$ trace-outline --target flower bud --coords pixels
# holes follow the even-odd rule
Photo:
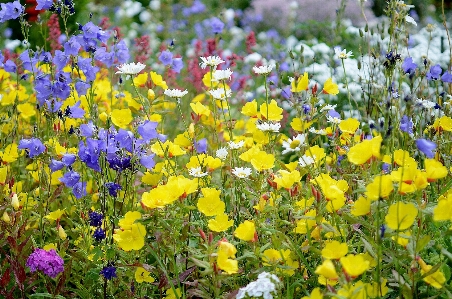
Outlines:
[[[2,220],[7,223],[10,223],[11,220],[7,212],[5,210],[2,216]]]
[[[11,203],[11,204],[15,210],[18,210],[20,207],[20,202],[19,202],[17,194],[15,194],[12,196]]]
[[[62,226],[60,226],[58,227],[58,231],[59,237],[63,240],[65,240],[67,237],[67,235],[65,231]]]

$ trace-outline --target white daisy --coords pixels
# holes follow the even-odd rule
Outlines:
[[[309,132],[320,135],[326,135],[327,133],[325,129],[321,129],[317,130],[315,128],[311,127],[310,129],[309,127]]]
[[[243,146],[245,142],[242,140],[238,142],[237,143],[232,141],[229,141],[228,144],[230,149],[239,149]]]
[[[245,167],[234,167],[236,168],[232,169],[232,173],[236,176],[240,178],[246,178],[251,175],[251,171],[252,172],[251,168]]]
[[[219,149],[216,152],[216,157],[220,159],[221,160],[225,160],[227,157],[228,153],[227,148],[223,147]]]
[[[436,105],[437,104],[431,101],[421,99],[417,99],[416,102],[416,104],[423,107],[423,108],[430,109],[434,108]]]
[[[354,55],[353,54],[352,51],[347,52],[346,49],[341,50],[341,48],[339,47],[335,47],[334,50],[335,50],[335,54],[338,59],[345,59],[349,58]]]
[[[259,75],[267,75],[271,72],[274,67],[274,65],[264,65],[262,66],[254,66],[253,69],[254,72]]]
[[[335,109],[337,105],[330,105],[329,104],[325,105],[325,106],[321,108],[320,112],[326,111],[333,110]]]
[[[189,92],[186,90],[182,90],[184,91],[177,89],[166,89],[164,92],[164,94],[172,98],[180,98],[187,94]]]
[[[203,172],[201,168],[202,167],[197,167],[189,169],[189,174],[192,176],[196,177],[200,178],[198,177],[203,177],[208,175],[208,172]]]
[[[222,60],[219,56],[209,56],[207,57],[201,57],[199,58],[203,61],[200,63],[200,67],[203,69],[204,69],[208,66],[213,67],[217,67],[217,66],[226,61]]]
[[[115,73],[118,74],[135,75],[142,71],[142,70],[147,66],[139,62],[135,64],[133,61],[132,63],[124,64],[117,66],[118,71]]]
[[[301,147],[302,147],[306,145],[306,134],[299,134],[296,136],[292,138],[294,139],[289,139],[285,141],[284,140],[282,145],[284,149],[282,152],[283,155],[290,152],[296,152],[300,151]]]
[[[213,76],[212,81],[219,81],[226,80],[226,79],[230,80],[232,75],[233,71],[232,71],[228,68],[225,70],[215,70],[217,71],[213,72]]]
[[[264,132],[268,131],[275,132],[279,132],[279,130],[281,127],[280,123],[278,122],[274,123],[270,122],[257,122],[256,125],[257,129],[258,129]]]
[[[232,91],[229,89],[226,90],[226,94],[225,96],[225,92],[224,88],[217,88],[219,89],[214,89],[209,91],[213,98],[219,100],[226,100],[226,99],[231,97]]]
[[[327,121],[334,124],[339,124],[341,123],[341,119],[336,117],[333,117],[329,115],[327,117]]]
[[[311,165],[315,163],[315,155],[311,156],[313,157],[304,155],[303,156],[299,158],[299,162],[298,163],[301,167],[305,167]]]

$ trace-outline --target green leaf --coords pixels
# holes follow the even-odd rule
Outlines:
[[[66,298],[60,295],[54,295],[47,293],[37,293],[30,295],[29,298],[51,298],[62,299],[66,299]]]
[[[416,251],[418,252],[422,251],[429,242],[430,242],[431,238],[431,237],[427,235],[425,236],[424,236],[417,242],[416,247]]]

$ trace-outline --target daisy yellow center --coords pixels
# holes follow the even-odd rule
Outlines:
[[[290,148],[293,149],[297,148],[300,144],[300,141],[297,139],[296,139],[292,141],[290,145]]]

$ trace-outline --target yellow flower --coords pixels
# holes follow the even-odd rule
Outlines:
[[[397,241],[398,244],[404,247],[406,247],[408,244],[411,238],[411,232],[409,231],[405,231],[407,232],[398,233],[398,235],[396,236],[391,236],[392,240]]]
[[[6,210],[5,210],[2,216],[2,220],[7,223],[10,223],[11,221],[11,220]]]
[[[159,86],[166,90],[168,87],[166,83],[163,79],[161,75],[160,75],[155,72],[151,71],[150,73],[151,77],[151,79],[155,85]]]
[[[208,222],[208,226],[210,230],[217,232],[222,232],[228,230],[232,225],[233,227],[234,221],[232,220],[228,220],[228,215],[226,214],[220,214],[215,217],[215,219],[210,219]]]
[[[452,194],[448,194],[448,196],[446,197],[442,196],[438,199],[438,203],[433,212],[433,220],[436,221],[445,221],[452,220],[452,209],[450,208],[452,205]]]
[[[139,283],[147,282],[151,283],[155,281],[155,280],[151,275],[150,277],[150,272],[146,271],[143,267],[137,267],[136,271],[135,272],[135,280]]]
[[[332,78],[329,78],[325,83],[323,89],[323,93],[335,95],[339,94],[338,85],[332,82]]]
[[[301,298],[303,299],[323,299],[323,295],[320,289],[320,288],[317,287],[313,289],[310,295],[311,296],[305,296]]]
[[[230,258],[235,258],[235,255],[237,251],[235,247],[235,246],[228,242],[220,241],[219,246],[219,248],[217,254],[217,264],[219,268],[220,269],[228,273],[229,274],[233,274],[238,272],[238,262]]]
[[[349,161],[354,164],[361,165],[365,163],[369,160],[374,157],[376,158],[380,158],[380,150],[382,139],[380,135],[369,140],[366,140],[351,147],[347,155]]]
[[[272,121],[280,121],[283,117],[282,113],[283,109],[279,107],[278,106],[276,101],[272,99],[270,103],[267,108],[267,103],[263,103],[260,107],[260,114],[262,119],[264,119]]]
[[[57,251],[57,247],[55,243],[50,243],[46,245],[42,248],[47,251],[48,251],[52,249],[55,249],[53,250]]]
[[[389,196],[394,189],[392,181],[390,175],[380,175],[376,177],[375,177],[372,183],[368,184],[366,187],[366,192],[365,194],[369,200],[377,200],[380,198],[385,198]]]
[[[415,161],[411,156],[410,158],[409,152],[401,149],[397,149],[399,150],[395,150],[393,155],[394,163],[395,163],[400,166],[404,166],[408,164],[415,165],[416,169],[417,167],[416,159]],[[386,163],[391,163],[390,161],[386,161]]]
[[[190,103],[190,106],[195,114],[199,116],[204,115],[208,117],[210,114],[210,109],[206,106],[199,102],[195,102],[197,103]]]
[[[424,281],[432,286],[437,289],[441,289],[446,281],[446,279],[443,273],[439,270],[438,270],[423,278]],[[418,261],[418,262],[421,268],[421,275],[425,275],[424,274],[429,272],[434,267],[430,265],[427,265],[420,257]]]
[[[6,184],[5,183],[8,171],[8,168],[6,167],[0,167],[0,185]]]
[[[371,210],[371,200],[362,196],[360,196],[356,201],[352,207],[351,210],[351,214],[355,216],[363,216],[369,214]]]
[[[65,213],[65,211],[63,210],[57,209],[59,210],[54,211],[50,213],[48,214],[50,215],[45,216],[45,218],[51,220],[51,221],[55,221],[61,218]]]
[[[14,143],[7,145],[3,152],[0,152],[0,159],[4,162],[9,163],[13,162],[17,160],[19,156],[18,151],[18,145],[15,143]]]
[[[433,125],[428,128],[433,127],[436,131],[440,131],[441,130],[451,132],[452,130],[452,118],[449,117],[445,115],[440,118],[436,119]]]
[[[291,92],[301,92],[307,90],[308,90],[309,81],[307,72],[304,72],[303,76],[298,77],[297,83],[296,81],[295,83],[295,78],[291,83]]]
[[[111,114],[112,123],[121,128],[126,129],[128,125],[129,125],[133,118],[130,109],[126,108],[127,109],[114,109]]]
[[[315,162],[314,164],[316,167],[320,167],[325,161],[326,154],[324,149],[320,147],[317,145],[310,147],[306,150],[305,155],[313,158]]]
[[[314,121],[304,121],[299,118],[293,118],[290,124],[292,129],[298,132],[302,132],[310,128]]]
[[[425,168],[428,182],[432,182],[438,179],[439,179],[443,178],[447,176],[448,172],[447,168],[440,162],[434,159],[425,159],[424,164],[425,162]]]
[[[394,230],[405,230],[411,227],[414,222],[416,217],[418,213],[418,210],[414,204],[410,203],[397,202],[393,204],[389,207],[388,213],[385,218],[386,223],[388,227]]]
[[[168,140],[162,144],[159,142],[154,143],[151,147],[151,151],[161,157],[164,157],[164,152],[167,152],[168,155],[171,159],[171,157],[184,155],[186,152],[179,146]]]
[[[167,290],[166,293],[165,299],[178,299],[182,298],[181,294],[181,290],[180,288],[176,288],[174,291],[173,288],[171,288]]]
[[[131,229],[132,224],[136,221],[136,220],[141,219],[141,213],[137,211],[130,211],[125,214],[124,218],[120,219],[118,223],[118,224],[121,228],[122,229]]]
[[[348,252],[348,247],[347,243],[341,243],[335,240],[331,241],[329,241],[325,242],[326,246],[322,249],[321,253],[322,257],[326,259],[330,259],[334,260],[335,259],[339,259],[346,255]]]
[[[257,108],[257,104],[256,100],[252,100],[254,101],[248,102],[242,107],[241,113],[252,118],[255,118],[259,116]]]
[[[238,226],[234,232],[234,236],[244,241],[251,241],[254,239],[255,233],[255,226],[254,222],[253,222],[246,220]]]
[[[180,195],[182,195],[178,189],[173,187],[172,184],[167,184],[165,185],[160,185],[156,188],[152,189],[148,192],[144,192],[142,196],[142,201],[141,199],[142,204],[151,209],[158,208],[163,208],[178,199]]]
[[[295,233],[306,234],[310,229],[316,225],[316,219],[315,221],[316,214],[316,210],[314,209],[310,209],[312,210],[307,211],[304,216],[305,218],[297,221],[297,227],[294,229]]]
[[[322,276],[329,280],[337,280],[338,278],[338,273],[337,275],[336,269],[332,261],[328,259],[325,259],[322,264],[318,266],[317,267],[314,273]]]
[[[148,75],[147,73],[143,73],[133,78],[133,80],[134,84],[139,87],[143,87],[146,83],[148,79]]]
[[[33,105],[29,103],[23,103],[25,104],[21,104],[17,105],[17,109],[19,113],[20,111],[20,116],[24,118],[25,119],[27,119],[35,115],[36,115],[35,105]]]
[[[367,294],[370,298],[374,298],[384,296],[388,293],[389,290],[387,286],[386,287],[387,279],[383,278],[384,279],[381,279],[380,287],[379,284],[377,282],[373,282],[370,284],[366,284],[366,288]]]
[[[201,191],[204,196],[199,199],[197,204],[198,210],[207,216],[214,216],[223,214],[225,210],[225,203],[220,200],[220,195],[221,191],[213,188],[202,188]]]
[[[370,268],[370,262],[363,257],[363,256],[358,254],[358,255],[349,254],[347,256],[340,258],[340,261],[344,271],[349,275],[354,278],[360,275]]]
[[[301,177],[299,171],[296,170],[289,172],[285,170],[279,170],[276,174],[274,181],[275,182],[277,183],[277,188],[280,189],[281,187],[286,189],[290,189],[295,183],[300,182]]]
[[[256,145],[253,145],[251,148],[244,152],[239,156],[240,159],[247,162],[250,162],[252,159],[254,157],[259,153],[261,152],[260,148]]]
[[[157,173],[152,173],[148,171],[146,171],[146,172],[141,179],[141,183],[142,182],[151,186],[157,186],[161,179],[163,175],[161,172]]]
[[[277,271],[287,275],[291,276],[295,274],[295,269],[299,268],[299,263],[291,258],[292,253],[289,249],[285,250],[268,249],[263,252],[262,260],[264,266],[274,266],[278,267]]]
[[[14,193],[11,199],[11,204],[14,209],[17,210],[20,208],[20,204],[17,193]]]
[[[341,123],[339,125],[340,130],[344,133],[353,134],[355,133],[359,126],[360,122],[357,120],[353,118],[348,118],[348,119],[341,121]]]
[[[268,154],[264,151],[260,151],[253,157],[252,157],[250,161],[253,167],[258,171],[266,170],[270,169],[274,167],[275,158],[273,154]]]
[[[145,240],[146,231],[145,226],[140,223],[133,223],[129,229],[122,230],[120,229],[115,230],[115,234],[113,235],[113,239],[117,242],[119,247],[125,251],[140,250],[145,244]]]

